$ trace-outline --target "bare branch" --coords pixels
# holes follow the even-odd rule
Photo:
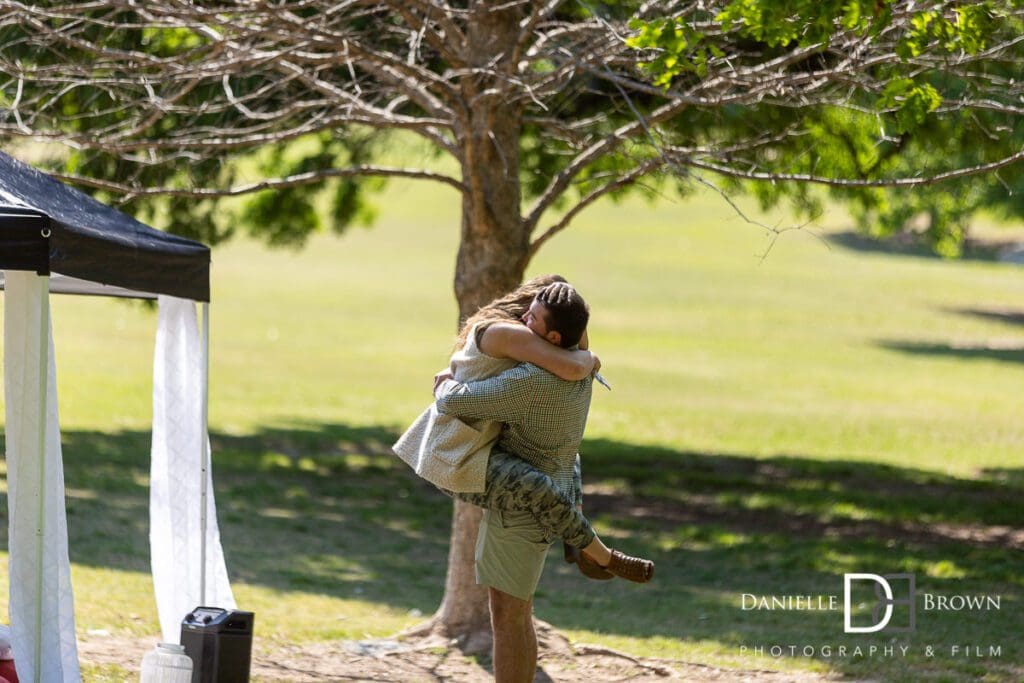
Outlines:
[[[442,42],[445,50],[442,55],[449,59],[454,66],[459,67],[465,64],[461,55],[466,43],[466,38],[463,30],[459,28],[454,18],[457,14],[454,9],[442,0],[388,0],[387,4],[397,11],[401,8],[410,5],[419,10],[424,17],[424,21],[436,22],[440,30],[438,34],[438,40]],[[438,46],[439,51],[443,48]]]
[[[445,59],[455,67],[460,68],[465,66],[464,60],[460,53],[463,39],[457,37],[454,44],[447,42],[445,33],[461,37],[461,33],[450,20],[446,20],[447,14],[441,9],[429,3],[415,2],[410,3],[406,0],[387,1],[388,6],[401,15],[406,24],[433,48]],[[409,5],[418,5],[422,16],[416,15]],[[410,55],[409,61],[413,61],[416,56]]]
[[[905,187],[926,186],[940,183],[959,178],[997,171],[1024,160],[1024,149],[1016,153],[992,162],[916,177],[869,180],[850,178],[834,178],[804,174],[796,174],[753,171],[745,171],[720,164],[682,157],[672,159],[673,163],[711,171],[721,175],[746,180],[774,182],[797,182],[817,184],[835,187],[857,188],[884,187]]]
[[[243,195],[266,190],[275,190],[317,183],[330,178],[365,176],[399,177],[430,180],[446,184],[462,192],[466,191],[465,186],[455,178],[431,171],[420,169],[361,165],[347,168],[328,169],[292,175],[287,177],[263,180],[258,182],[222,189],[209,188],[189,189],[170,187],[142,187],[116,182],[59,173],[51,174],[57,179],[72,183],[109,191],[124,195],[126,201],[139,197],[154,196],[171,196],[201,199],[226,197]]]
[[[796,231],[805,231],[808,225],[817,220],[817,216],[799,225],[783,227],[771,226],[750,217],[724,190],[697,174],[689,174],[695,181],[713,191],[730,206],[736,215],[746,223],[763,229],[770,237],[769,243],[760,257],[760,263],[764,262],[770,254],[780,237],[787,232]],[[812,233],[827,249],[831,250],[829,243],[816,233]]]
[[[619,127],[613,134],[594,144],[576,156],[572,162],[552,179],[548,186],[535,202],[524,219],[528,234],[533,232],[541,216],[571,184],[573,180],[589,163],[616,150],[626,141],[639,135],[643,135],[647,127],[667,120],[698,100],[694,99],[680,99],[656,109],[645,122],[635,121]]]
[[[663,157],[659,157],[642,162],[630,171],[603,185],[587,193],[556,222],[530,243],[529,254],[531,258],[539,250],[541,246],[557,234],[569,226],[571,222],[578,214],[603,196],[631,185],[663,165],[665,161]]]

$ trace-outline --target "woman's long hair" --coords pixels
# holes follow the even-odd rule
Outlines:
[[[536,276],[523,283],[513,291],[492,301],[481,308],[466,320],[457,338],[456,348],[460,349],[464,347],[468,339],[468,335],[474,326],[479,326],[478,331],[484,330],[488,325],[497,322],[519,321],[529,308],[536,295],[550,284],[557,282],[566,282],[564,277],[555,274]]]

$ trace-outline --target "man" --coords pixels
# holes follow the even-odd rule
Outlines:
[[[572,497],[576,456],[584,431],[591,398],[592,382],[590,377],[575,382],[563,380],[533,364],[524,363],[490,379],[462,384],[447,379],[437,390],[437,410],[463,418],[483,418],[503,421],[504,427],[493,450],[514,454],[549,476],[560,490]],[[476,547],[476,582],[487,586],[494,634],[494,668],[496,683],[525,683],[533,680],[537,661],[537,645],[532,616],[532,600],[551,541],[531,514],[502,512],[485,510]],[[529,329],[550,342],[567,348],[577,345],[589,321],[589,307],[574,289],[551,297],[546,290],[539,295],[522,319]]]

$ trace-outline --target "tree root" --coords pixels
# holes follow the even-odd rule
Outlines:
[[[439,629],[437,616],[435,615],[426,621],[408,628],[396,634],[394,638],[398,640],[406,640],[422,638],[437,634]]]
[[[676,672],[668,668],[654,664],[650,664],[642,660],[632,656],[606,647],[587,644],[581,644],[574,647],[575,656],[601,655],[610,656],[623,659],[641,668],[652,672],[657,675],[666,677],[673,676]]]
[[[408,644],[413,651],[425,651],[433,648],[456,649],[467,655],[490,654],[493,638],[490,629],[481,629],[459,634],[451,634],[445,631],[436,616],[421,623],[410,627],[393,636],[394,640]],[[552,625],[544,620],[534,619],[538,643],[538,650],[544,655],[571,659],[576,657],[604,655],[622,659],[659,676],[671,676],[674,672],[668,668],[649,663],[621,652],[600,646],[585,644],[575,645]]]
[[[444,627],[436,615],[426,621],[404,630],[394,636],[396,640],[412,644],[414,649],[423,650],[435,647],[442,647],[446,649],[457,649],[467,655],[475,655],[490,654],[493,642],[493,638],[489,625],[459,633],[452,633]]]

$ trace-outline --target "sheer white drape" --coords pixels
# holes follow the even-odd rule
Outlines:
[[[81,680],[77,656],[73,602],[69,562],[62,459],[57,402],[55,364],[49,308],[48,278],[27,272],[7,271],[4,298],[4,350],[7,480],[8,484],[10,612],[13,646],[19,678],[24,682],[73,683]]]
[[[229,582],[219,535],[211,472],[208,463],[209,446],[205,417],[206,346],[199,333],[194,302],[160,295],[154,366],[153,406],[154,410],[150,492],[150,537],[152,570],[163,641],[179,643],[181,621],[192,608],[203,605],[232,609],[236,607]],[[202,518],[204,485],[206,494],[205,547],[202,529]],[[204,556],[206,572],[202,573]]]

